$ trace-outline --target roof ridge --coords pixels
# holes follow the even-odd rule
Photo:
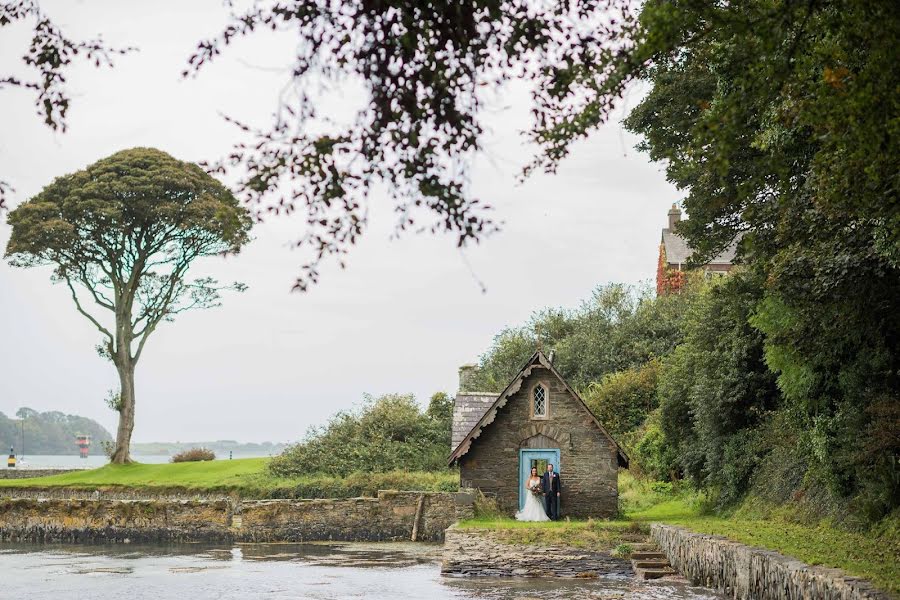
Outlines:
[[[473,427],[464,436],[448,457],[448,464],[458,459],[467,452],[476,438],[480,436],[483,429],[494,421],[497,411],[505,405],[511,395],[519,391],[523,379],[528,376],[536,365],[546,368],[561,382],[588,414],[601,432],[612,442],[616,449],[622,465],[627,467],[629,460],[622,448],[599,421],[577,392],[569,384],[553,365],[541,350],[537,350],[525,363],[516,375],[498,396],[489,409],[481,416]]]

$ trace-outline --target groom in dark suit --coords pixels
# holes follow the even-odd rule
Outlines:
[[[559,516],[559,503],[561,491],[561,484],[559,474],[555,472],[553,464],[548,464],[546,472],[542,477],[541,484],[545,499],[545,510],[548,517],[552,520],[558,520]]]

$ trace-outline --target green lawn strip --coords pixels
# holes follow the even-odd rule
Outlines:
[[[437,491],[456,491],[458,487],[458,474],[452,471],[432,473],[411,472],[363,473],[340,477],[318,474],[289,478],[272,477],[266,469],[268,458],[246,459],[182,463],[110,465],[95,469],[38,478],[0,480],[0,488],[53,489],[57,488],[122,490],[127,489],[152,493],[235,493],[247,498],[340,498],[375,495],[379,489]]]
[[[33,488],[67,487],[76,488],[130,487],[139,488],[145,487],[186,488],[201,490],[245,487],[265,473],[267,458],[238,459],[240,460],[152,464],[107,465],[97,469],[77,471],[47,477],[0,480],[0,487]]]

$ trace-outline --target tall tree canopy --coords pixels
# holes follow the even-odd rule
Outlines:
[[[750,310],[753,325],[764,333],[765,358],[777,376],[812,477],[842,497],[855,497],[859,506],[877,517],[894,507],[900,490],[900,394],[900,204],[898,200],[900,120],[896,41],[900,35],[900,6],[896,2],[852,0],[810,1],[723,3],[719,4],[651,2],[642,11],[636,48],[648,61],[634,73],[652,83],[652,91],[630,115],[626,125],[645,137],[642,146],[654,159],[666,161],[668,179],[687,192],[685,203],[691,218],[678,226],[698,251],[698,263],[740,234],[742,254],[765,293]]]
[[[98,350],[115,364],[120,378],[120,392],[111,402],[120,415],[113,462],[128,463],[131,434],[134,426],[135,394],[134,372],[148,338],[161,323],[188,309],[217,306],[224,287],[242,289],[242,285],[221,286],[213,278],[188,279],[188,269],[199,257],[238,252],[247,241],[252,222],[247,211],[226,188],[196,165],[180,161],[156,149],[137,148],[117,153],[75,173],[57,178],[37,195],[10,212],[8,219],[13,230],[5,253],[13,265],[25,267],[53,265],[55,281],[66,284],[77,309],[104,336]]]

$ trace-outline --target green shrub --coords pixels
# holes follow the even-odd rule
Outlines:
[[[649,413],[657,407],[658,403],[656,391],[659,367],[659,360],[652,359],[639,366],[607,375],[599,382],[590,384],[582,395],[585,402],[604,426],[615,438],[637,428],[642,424]]]
[[[601,382],[606,375],[639,367],[654,358],[666,355],[683,339],[680,323],[690,298],[686,293],[655,297],[655,290],[644,284],[636,286],[613,283],[597,287],[576,309],[550,308],[535,312],[523,326],[506,328],[495,336],[492,346],[480,357],[478,370],[474,377],[474,386],[481,391],[501,391],[515,375],[540,342],[546,348],[556,349],[555,366],[572,386],[580,390],[586,389],[594,382]]]
[[[660,480],[671,481],[677,480],[680,469],[675,447],[667,442],[660,423],[660,410],[651,413],[639,429],[624,436],[623,441],[629,453],[631,460],[630,468],[637,474]]]
[[[625,543],[621,543],[614,547],[611,553],[614,556],[625,559],[629,559],[633,551],[633,547],[629,544]]]
[[[214,451],[204,448],[192,448],[178,453],[172,456],[171,462],[175,463],[186,462],[191,462],[210,461],[215,460],[216,457]]]
[[[480,490],[475,490],[474,515],[476,519],[503,519],[506,515],[500,509],[495,497],[483,494]]]
[[[272,474],[281,477],[292,477],[315,473],[343,476],[358,473],[379,473],[402,470],[419,471],[447,471],[446,458],[450,444],[450,422],[452,405],[446,394],[440,393],[434,395],[427,410],[423,411],[412,395],[389,394],[376,398],[366,397],[364,403],[355,410],[336,413],[325,426],[311,429],[304,441],[288,448],[270,462],[269,469]]]
[[[650,489],[654,492],[658,494],[665,495],[671,495],[674,490],[674,486],[672,482],[659,481],[655,481],[651,483]]]

